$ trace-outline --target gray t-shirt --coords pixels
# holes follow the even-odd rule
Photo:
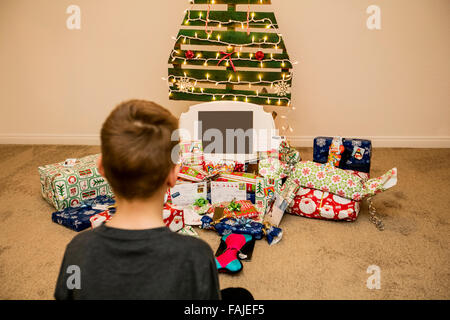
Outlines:
[[[127,230],[112,228],[103,224],[95,229],[83,232],[77,235],[68,245],[65,252],[55,290],[55,296],[56,300],[75,299],[132,299],[199,300],[215,300],[220,299],[220,293],[218,275],[213,252],[207,243],[202,240],[189,236],[173,233],[166,227],[146,230]]]

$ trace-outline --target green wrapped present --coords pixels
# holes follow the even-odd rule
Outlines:
[[[41,190],[42,196],[59,211],[69,207],[76,207],[83,201],[89,199],[93,199],[99,196],[106,196],[113,197],[114,195],[108,183],[104,177],[99,174],[97,167],[98,154],[78,159],[69,159],[64,162],[43,166],[38,168],[40,176]]]

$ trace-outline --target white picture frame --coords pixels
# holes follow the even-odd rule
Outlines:
[[[253,114],[253,150],[246,154],[229,154],[221,153],[209,154],[205,152],[205,161],[233,160],[241,162],[247,162],[256,161],[259,151],[266,151],[270,150],[273,143],[272,137],[278,137],[278,131],[275,127],[274,120],[271,113],[265,112],[262,106],[249,103],[232,101],[215,101],[191,106],[188,112],[181,114],[179,126],[180,130],[179,132],[181,141],[202,141],[202,137],[199,134],[199,112],[206,111],[212,112],[217,111],[221,112],[226,111],[234,112],[239,111],[251,111]]]

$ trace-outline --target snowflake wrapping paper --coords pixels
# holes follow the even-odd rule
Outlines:
[[[343,144],[345,149],[342,155],[339,168],[346,170],[353,170],[368,173],[370,173],[371,158],[372,152],[372,145],[370,140],[354,139],[343,138]],[[329,151],[333,138],[331,137],[316,137],[314,141],[313,158],[314,162],[323,163],[327,163],[328,159]]]
[[[382,176],[365,181],[356,175],[341,169],[309,161],[303,161],[296,165],[293,173],[288,180],[297,180],[301,187],[320,190],[326,192],[338,195],[341,197],[356,201],[360,201],[364,198],[370,196],[380,193],[396,185],[397,181],[397,169],[393,168]]]
[[[289,213],[293,215],[302,216],[312,218],[331,220],[337,220],[352,221],[356,220],[360,211],[360,202],[355,201],[340,197],[340,196],[318,190],[307,188],[300,188],[296,196],[287,211]]]
[[[101,196],[94,199],[83,202],[80,206],[76,207],[70,207],[63,210],[52,213],[52,221],[56,223],[64,226],[70,229],[78,232],[86,229],[91,227],[91,217],[104,212],[104,206],[109,206],[114,204],[116,202],[114,200],[105,196]]]
[[[83,158],[77,159],[74,165],[70,167],[65,166],[63,162],[39,167],[38,170],[40,175],[41,191],[43,198],[58,210],[62,210],[69,207],[78,207],[82,201],[95,198],[102,195],[112,197],[113,193],[106,179],[99,174],[97,167],[97,162],[99,154],[87,156]]]
[[[283,233],[281,229],[249,219],[243,218],[238,219],[234,218],[224,218],[216,222],[214,222],[212,218],[208,216],[204,216],[201,220],[202,224],[201,228],[207,230],[216,230],[220,236],[221,236],[233,233],[240,234],[248,234],[253,236],[257,240],[261,240],[265,235],[267,240],[270,245],[278,243],[282,239]]]

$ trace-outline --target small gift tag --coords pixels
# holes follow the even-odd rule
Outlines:
[[[72,158],[70,159],[66,159],[64,163],[64,167],[73,167],[76,163],[77,159],[76,158]]]
[[[365,152],[366,150],[363,148],[356,146],[355,146],[352,153],[352,157],[353,157],[358,160],[362,160]]]
[[[225,209],[224,207],[216,207],[214,210],[213,221],[217,221],[223,218],[224,217],[224,213]]]

